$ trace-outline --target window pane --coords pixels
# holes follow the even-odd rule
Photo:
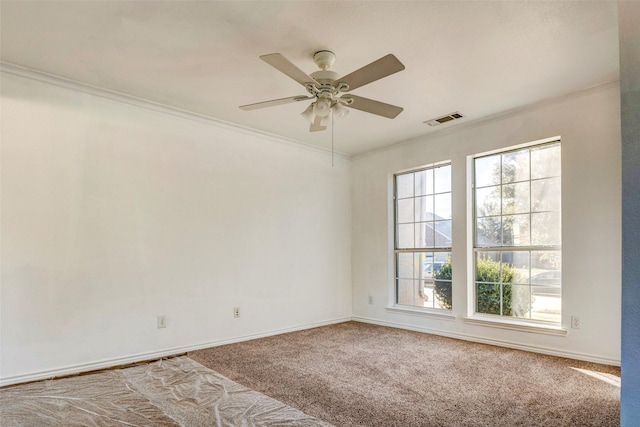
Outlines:
[[[532,312],[531,316],[533,319],[558,322],[558,324],[561,320],[561,298],[562,294],[561,277],[561,255],[559,251],[533,251],[531,255],[531,274],[532,296]]]
[[[501,179],[500,162],[500,155],[496,155],[479,158],[476,158],[474,162],[475,182],[476,187],[481,187],[500,184]]]
[[[416,242],[414,247],[419,248],[430,248],[434,247],[434,239],[435,235],[434,230],[434,226],[432,222],[426,222],[422,223],[415,223]]]
[[[422,302],[422,306],[427,307],[434,308],[434,288],[433,281],[423,281],[423,286],[421,290],[422,291],[420,295],[420,301]]]
[[[400,224],[397,228],[398,248],[411,248],[415,247],[414,244],[414,224]]]
[[[433,279],[433,252],[425,252],[420,254],[420,269],[420,278],[423,279],[429,279],[429,280]]]
[[[451,193],[440,194],[435,196],[434,200],[435,204],[435,211],[436,219],[440,220],[443,219],[451,219]]]
[[[528,284],[530,280],[530,251],[518,251],[516,252],[510,252],[511,259],[511,263],[513,267],[514,271],[513,284]]]
[[[513,252],[500,252],[500,259],[501,263],[499,267],[500,269],[500,281],[503,283],[514,283],[515,270],[513,266]]]
[[[528,213],[530,210],[530,186],[528,181],[523,183],[517,183],[505,185],[502,188],[502,214]]]
[[[414,173],[415,191],[415,196],[421,196],[427,194],[427,174],[429,171],[424,170]]]
[[[450,280],[444,280],[440,279],[434,281],[434,307],[437,308],[450,310],[452,307],[452,284]]]
[[[506,246],[530,246],[530,241],[529,214],[519,215],[504,216],[502,225],[503,245]]]
[[[399,279],[397,282],[397,303],[404,305],[414,305],[415,301],[416,289],[416,281],[412,280],[407,280]]]
[[[398,198],[403,198],[412,197],[414,194],[413,179],[414,181],[414,174],[410,173],[408,174],[400,175],[396,176],[396,189]]]
[[[479,313],[495,314],[500,315],[501,313],[501,303],[500,284],[487,284],[477,283],[476,294],[477,305],[475,310]]]
[[[438,252],[434,254],[434,308],[451,309],[452,307],[452,280],[451,257],[450,252]]]
[[[451,222],[450,220],[448,221],[435,221],[435,241],[434,246],[439,248],[448,247],[452,247],[452,241],[451,237],[452,233]]]
[[[434,173],[433,169],[428,169],[430,170],[425,171],[426,175],[426,195],[433,194],[434,190]]]
[[[531,318],[538,320],[549,321],[559,323],[561,320],[561,289],[559,285],[555,287],[551,286],[538,286],[532,285],[532,305]]]
[[[476,199],[476,213],[477,217],[482,217],[494,215],[500,215],[501,191],[500,186],[493,186],[491,187],[480,188],[475,191]]]
[[[499,252],[485,251],[476,253],[476,282],[499,283],[501,279],[501,257]]]
[[[561,158],[560,145],[556,144],[531,149],[531,179],[535,179],[549,177],[555,177],[560,176],[560,164]]]
[[[446,264],[450,264],[451,252],[434,252],[435,264],[435,270],[437,274]],[[440,277],[444,279],[446,275],[451,280],[451,273],[450,271],[447,273],[444,272],[440,273]]]
[[[408,199],[404,199],[398,200],[397,207],[397,223],[405,223],[414,222],[414,201],[413,197]]]
[[[531,182],[531,189],[532,211],[559,211],[560,209],[561,183],[560,178],[547,178],[545,179],[536,180]]]
[[[501,217],[488,217],[479,219],[476,222],[476,247],[501,246],[502,234]]]
[[[434,169],[434,187],[436,193],[451,192],[451,165],[446,166],[438,167]]]
[[[528,213],[530,210],[530,182],[525,182],[523,183],[518,183],[514,184],[514,193],[515,198],[514,213]]]
[[[529,285],[513,285],[505,284],[503,287],[503,315],[522,318],[529,318],[531,309],[531,293]]]
[[[415,221],[429,221],[434,219],[434,214],[433,216],[434,208],[433,204],[434,202],[434,196],[425,196],[423,197],[419,197],[415,199]]]
[[[561,231],[560,214],[557,212],[553,212],[549,213],[531,213],[531,245],[560,245]]]
[[[502,155],[502,183],[508,183],[524,181],[529,180],[529,149],[525,149],[519,151],[507,153]]]
[[[406,279],[410,279],[414,278],[414,253],[398,253],[397,256],[397,278]]]
[[[545,271],[553,270],[557,270],[558,277],[560,275],[561,265],[561,255],[560,251],[531,251],[532,284],[534,283],[533,279],[533,275]]]
[[[415,179],[416,187],[416,195],[428,195],[433,194],[434,190],[434,178],[433,169],[428,169],[416,173],[416,181]]]
[[[513,216],[502,216],[501,231],[502,237],[501,241],[502,245],[511,246],[513,245],[513,223],[514,219]]]

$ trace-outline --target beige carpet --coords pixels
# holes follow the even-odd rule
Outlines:
[[[619,368],[501,348],[408,331],[353,322],[340,324],[192,352],[189,357],[233,380],[337,426],[600,426],[619,426]]]

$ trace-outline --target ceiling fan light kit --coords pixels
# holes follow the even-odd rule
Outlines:
[[[314,103],[313,112],[316,116],[322,117],[326,117],[330,114],[331,110],[331,103],[332,103],[330,99],[326,97],[321,97]]]
[[[346,108],[344,106],[341,102],[337,102],[332,109],[332,113],[334,117],[340,119],[345,117],[349,115],[349,110]]]
[[[300,114],[311,123],[310,132],[326,130],[330,117],[341,118],[346,117],[349,113],[348,107],[384,117],[394,119],[403,109],[403,108],[370,99],[345,93],[405,69],[404,65],[392,54],[387,55],[341,78],[337,73],[329,69],[335,61],[335,54],[327,50],[322,50],[314,53],[313,60],[320,69],[308,75],[279,53],[264,55],[259,57],[281,72],[304,86],[309,96],[297,96],[279,99],[241,106],[240,108],[246,111],[278,105],[309,100],[313,102]]]

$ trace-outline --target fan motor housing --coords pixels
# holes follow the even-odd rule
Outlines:
[[[321,70],[310,74],[310,76],[314,78],[318,83],[325,84],[331,84],[340,77],[336,72],[328,70]]]

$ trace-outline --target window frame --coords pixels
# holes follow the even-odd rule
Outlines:
[[[434,253],[434,264],[435,262],[435,253],[448,253],[451,258],[453,241],[451,236],[450,246],[436,246],[434,241],[434,246],[421,248],[415,247],[415,224],[421,222],[430,222],[434,224],[434,231],[437,220],[425,221],[416,221],[415,216],[413,221],[414,227],[414,247],[408,248],[399,248],[399,229],[398,214],[398,203],[399,199],[415,199],[423,196],[416,196],[415,191],[415,174],[420,172],[448,166],[450,171],[449,180],[449,191],[436,193],[434,183],[434,192],[428,195],[437,196],[435,195],[449,194],[449,209],[452,209],[452,170],[452,162],[448,160],[405,170],[397,172],[392,175],[392,190],[393,220],[392,220],[393,232],[393,297],[392,306],[386,308],[393,311],[410,312],[416,312],[429,315],[430,314],[435,317],[454,318],[452,314],[452,308],[443,308],[435,307],[435,300],[432,307],[425,307],[414,305],[403,304],[399,303],[399,282],[402,278],[400,277],[398,260],[399,254],[408,253],[413,254],[430,253]],[[404,198],[398,197],[398,177],[403,175],[414,174],[413,185],[413,196]],[[453,224],[452,211],[448,220]],[[453,288],[453,277],[450,281]],[[415,281],[419,279],[412,278]]]
[[[558,239],[559,243],[550,245],[534,245],[530,240],[528,245],[504,245],[504,235],[502,234],[498,245],[478,245],[478,217],[476,171],[476,160],[485,157],[500,155],[502,160],[503,155],[524,150],[529,150],[529,156],[533,149],[547,146],[558,145],[561,152],[562,142],[560,136],[550,138],[469,156],[471,163],[468,169],[471,195],[470,216],[471,226],[469,230],[472,235],[470,240],[469,263],[471,267],[469,279],[468,298],[469,304],[468,311],[470,317],[465,318],[465,323],[478,324],[485,322],[493,326],[502,327],[506,324],[522,325],[514,328],[530,331],[534,328],[550,329],[553,333],[562,332],[562,280],[560,280],[560,311],[557,321],[531,318],[532,301],[529,302],[530,318],[507,315],[503,314],[502,288],[505,283],[500,280],[499,284],[501,296],[500,303],[500,314],[478,312],[477,266],[478,254],[484,252],[491,252],[500,253],[500,258],[504,252],[529,254],[529,275],[531,271],[531,253],[539,251],[557,252],[562,260],[562,192],[560,192],[559,208],[558,212],[560,227]],[[484,187],[500,186],[501,190],[499,215],[490,215],[486,217],[499,217],[501,221],[504,216],[520,214],[505,214],[503,210],[503,196],[502,189],[505,184],[502,177],[502,163],[501,165],[501,178],[498,184],[489,185]],[[527,179],[515,183],[528,182],[531,189],[531,182],[537,180],[531,176],[532,165],[529,158],[529,173]],[[532,236],[531,204],[526,212],[529,216],[529,240]],[[527,283],[512,286],[528,285],[530,298],[532,294],[531,274]],[[562,180],[562,163],[560,157],[560,171],[558,176],[553,178],[558,178],[561,186]],[[560,261],[560,274],[562,274],[562,262]],[[531,193],[528,200],[531,201]]]

